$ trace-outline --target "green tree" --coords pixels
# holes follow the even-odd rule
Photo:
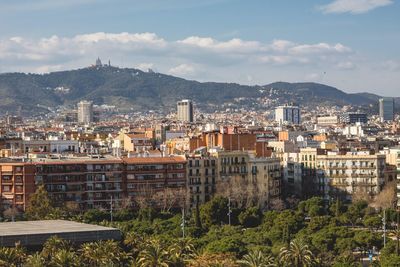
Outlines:
[[[18,246],[13,248],[4,247],[0,247],[0,266],[8,267],[21,266],[21,265],[24,261],[26,257],[25,251],[20,247]]]
[[[73,267],[77,267],[81,266],[81,263],[79,258],[77,254],[73,251],[68,250],[64,249],[60,249],[52,256],[51,261],[51,266],[54,267],[66,267],[64,266]]]
[[[352,252],[353,251],[348,251],[342,255],[337,256],[332,266],[335,267],[360,267],[362,266],[361,263],[357,262]]]
[[[382,218],[377,215],[369,215],[371,216],[366,215],[364,218],[363,222],[364,226],[372,230],[373,229],[379,229],[382,225]]]
[[[400,256],[399,256],[395,254],[390,254],[390,255],[383,257],[382,256],[380,262],[382,267],[396,267],[400,266]]]
[[[200,213],[202,221],[208,228],[212,225],[219,225],[222,223],[228,223],[228,199],[225,198],[220,196],[217,196],[212,199],[203,205],[201,206]]]
[[[303,241],[299,239],[295,239],[290,242],[290,245],[281,249],[279,255],[279,262],[285,266],[304,267],[308,266],[312,266],[315,262],[313,253],[312,253],[307,244]]]
[[[86,243],[81,246],[80,251],[82,257],[85,263],[91,266],[100,266],[120,264],[125,261],[129,259],[128,255],[122,251],[121,247],[114,241],[108,240],[106,241],[100,241],[96,242]]]
[[[349,223],[354,226],[354,225],[359,224],[362,222],[362,218],[365,216],[366,210],[368,206],[368,202],[363,200],[352,203],[350,206],[349,205],[347,212],[344,213],[341,218],[342,222]]]
[[[60,250],[70,250],[71,248],[71,244],[67,241],[63,239],[56,236],[53,236],[46,240],[46,241],[43,245],[43,250],[42,248],[41,254],[45,259],[49,260]]]
[[[96,209],[90,209],[83,214],[83,221],[88,223],[99,222],[110,219],[110,214],[107,212],[102,210]]]
[[[125,236],[124,243],[124,244],[128,246],[134,258],[136,258],[139,253],[147,243],[146,239],[149,237],[142,235],[135,232],[130,232]]]
[[[164,247],[159,240],[151,240],[147,246],[139,253],[138,258],[138,265],[142,267],[168,267],[171,261],[170,256],[168,252]]]
[[[354,236],[354,239],[359,247],[364,251],[368,251],[368,250],[372,249],[373,246],[380,248],[382,245],[382,241],[379,233],[373,233],[368,231],[364,231],[360,230],[362,231],[357,231]]]
[[[35,253],[31,255],[29,255],[26,261],[24,266],[27,267],[42,267],[46,266],[46,259],[38,252]]]
[[[325,214],[325,210],[324,203],[323,199],[319,197],[313,197],[311,198],[300,202],[298,206],[298,210],[302,213],[307,215],[311,217],[316,216],[320,216]]]
[[[259,251],[252,251],[247,254],[240,260],[237,262],[243,267],[271,267],[276,266],[275,263],[275,259],[270,255],[266,255],[262,253],[262,252],[258,250]]]
[[[262,216],[263,216],[259,208],[257,207],[250,207],[240,213],[238,218],[241,225],[246,228],[259,226],[258,225],[262,223]]]
[[[49,197],[48,193],[45,188],[44,185],[40,185],[32,195],[30,196],[25,213],[28,219],[33,220],[40,220],[45,219],[54,212],[54,208],[51,200]]]
[[[193,243],[193,240],[186,238],[180,238],[174,242],[174,243],[167,248],[168,252],[171,263],[172,266],[179,267],[184,267],[186,262],[187,262],[191,259],[196,255],[196,250]]]

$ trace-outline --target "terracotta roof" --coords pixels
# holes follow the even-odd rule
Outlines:
[[[145,164],[164,163],[185,163],[186,161],[183,157],[175,156],[173,157],[143,157],[129,158],[125,158],[121,159],[126,163],[131,164]]]
[[[148,138],[144,135],[146,134],[125,134],[130,138]]]

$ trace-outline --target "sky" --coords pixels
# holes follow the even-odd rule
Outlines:
[[[262,85],[277,81],[298,82],[318,82],[334,86],[347,92],[369,92],[387,96],[400,96],[400,0],[154,0],[0,0],[0,72],[27,72],[40,73],[81,68],[94,64],[97,57],[115,66],[148,69],[192,80],[205,81],[232,82],[251,85]]]

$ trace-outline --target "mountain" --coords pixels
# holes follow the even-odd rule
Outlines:
[[[96,104],[105,104],[114,105],[123,110],[142,110],[155,109],[169,110],[174,108],[177,100],[186,98],[193,99],[199,107],[207,109],[215,109],[225,103],[247,105],[255,105],[257,99],[266,98],[273,99],[277,105],[289,102],[294,102],[300,105],[315,105],[315,103],[330,105],[367,105],[376,103],[376,98],[366,94],[348,94],[333,87],[315,83],[290,83],[280,82],[262,86],[246,86],[233,83],[197,82],[159,73],[149,72],[134,69],[103,66],[105,67],[91,67],[74,70],[55,72],[44,74],[5,73],[0,75],[0,112],[14,112],[19,110],[25,113],[32,114],[62,105],[74,105],[81,100],[92,100]]]

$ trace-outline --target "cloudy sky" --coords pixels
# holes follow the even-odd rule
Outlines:
[[[145,69],[151,68],[156,71],[198,81],[214,81],[235,82],[243,84],[265,84],[276,81],[313,81],[332,85],[348,92],[359,92],[364,91],[400,97],[400,4],[398,0],[160,0],[0,0],[0,72],[13,72],[18,71],[43,73],[53,71],[84,67],[94,63],[98,56],[105,62],[110,59],[112,65]]]

